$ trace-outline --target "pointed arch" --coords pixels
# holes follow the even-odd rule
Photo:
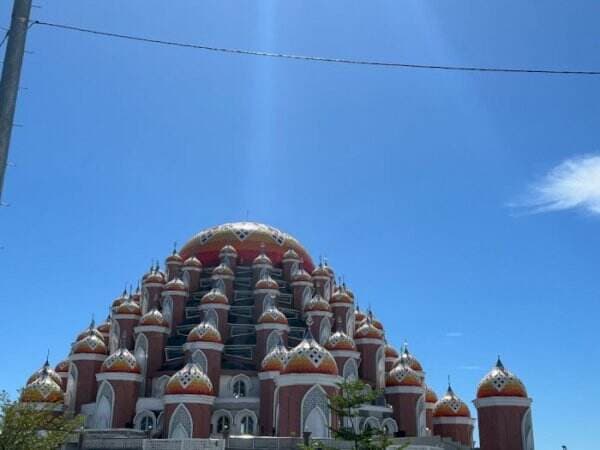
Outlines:
[[[381,427],[380,426],[378,419],[372,416],[371,417],[367,417],[362,424],[362,430],[365,431],[368,429],[377,430]]]
[[[322,346],[328,340],[331,334],[331,323],[328,317],[323,317],[320,324],[319,337],[319,342]]]
[[[78,379],[78,370],[76,365],[72,361],[69,365],[69,369],[65,397],[65,403],[67,411],[74,412],[76,404],[76,395]]]
[[[162,305],[162,312],[163,316],[169,327],[170,328],[172,327],[173,305],[173,301],[171,296],[167,295],[164,299]]]
[[[343,369],[342,375],[345,379],[349,381],[358,379],[358,368],[356,362],[353,358],[349,358],[345,363]]]
[[[525,413],[522,420],[522,428],[523,450],[534,450],[534,443],[532,422],[532,418],[531,407]]]
[[[376,353],[376,373],[377,389],[381,389],[385,388],[385,350],[383,345],[380,345]]]
[[[394,436],[398,431],[398,426],[396,422],[393,418],[387,418],[382,421],[382,422],[381,426],[384,433],[389,436]]]
[[[235,421],[239,434],[244,435],[252,435],[256,434],[256,428],[258,421],[256,414],[251,410],[247,409],[243,409],[238,412],[235,417]]]
[[[144,333],[140,333],[136,338],[134,349],[134,355],[139,365],[141,370],[142,380],[140,384],[140,396],[145,397],[146,388],[147,366],[148,353],[149,345],[148,340]]]
[[[232,378],[229,384],[232,396],[237,398],[249,396],[250,392],[252,388],[252,384],[250,379],[247,375],[243,374],[238,374]]]
[[[96,410],[94,416],[94,427],[98,429],[108,429],[112,428],[112,419],[114,404],[114,389],[108,381],[103,381],[98,390],[98,393],[96,399]]]
[[[323,388],[319,385],[315,385],[309,389],[303,398],[301,406],[302,428],[303,431],[310,431],[315,438],[324,438],[329,437],[329,428],[331,421],[327,395]]]
[[[149,311],[149,303],[150,297],[149,292],[147,287],[144,287],[142,291],[141,304],[142,315]]]
[[[303,309],[306,303],[312,299],[312,288],[309,286],[305,286],[303,291],[302,294],[302,309]]]
[[[134,418],[134,428],[139,430],[144,431],[152,430],[154,435],[157,431],[156,416],[152,411],[148,410],[144,410],[136,414]]]
[[[354,336],[355,330],[355,317],[354,312],[352,308],[349,308],[346,315],[346,334],[351,337]]]
[[[183,271],[182,280],[187,290],[188,289],[189,289],[191,281],[191,277],[189,272],[190,271],[187,270]]]
[[[170,378],[167,374],[153,380],[153,397],[159,398],[163,396],[166,386]]]
[[[191,414],[184,404],[178,404],[170,419],[168,437],[171,439],[191,439],[193,432],[193,420]]]
[[[225,294],[226,294],[226,288],[225,283],[223,279],[217,279],[215,282],[214,286],[220,293]]]
[[[196,364],[201,368],[204,373],[207,373],[208,367],[207,357],[206,356],[202,350],[195,350],[191,356],[190,361],[191,362]]]
[[[290,274],[292,278],[298,271],[299,269],[299,263],[298,261],[294,261],[290,267]]]
[[[426,410],[425,395],[421,395],[417,401],[416,416],[417,432],[417,436],[423,436],[427,435],[426,414]]]
[[[215,328],[219,329],[219,319],[218,315],[215,310],[212,308],[210,309],[206,309],[204,317],[204,321],[212,323],[215,327]]]
[[[118,350],[121,336],[120,327],[119,322],[114,318],[111,322],[110,334],[109,343],[109,350],[111,354]]]
[[[331,285],[331,280],[326,280],[324,284],[324,290],[323,288],[324,294],[324,298],[328,301],[330,300],[331,296],[331,289],[332,283]]]
[[[279,339],[280,333],[278,330],[273,330],[269,335],[267,338],[266,343],[265,354],[267,354],[279,343]]]
[[[221,434],[226,430],[230,430],[233,422],[233,417],[229,410],[221,409],[214,412],[211,419],[211,427],[214,433]]]

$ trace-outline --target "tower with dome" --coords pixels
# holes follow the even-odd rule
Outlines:
[[[313,438],[327,439],[340,421],[329,408],[328,397],[339,392],[340,381],[359,379],[382,393],[373,403],[361,406],[358,428],[380,428],[392,437],[409,437],[412,443],[437,448],[472,449],[475,420],[468,405],[450,388],[440,399],[427,383],[426,371],[405,343],[399,351],[387,342],[383,324],[369,311],[360,311],[350,288],[336,278],[332,267],[324,262],[315,263],[306,249],[293,237],[273,227],[259,223],[243,222],[222,224],[202,231],[165,258],[164,270],[155,263],[141,278],[136,292],[124,292],[110,303],[110,316],[98,326],[93,322],[77,335],[66,356],[53,370],[48,362],[28,379],[20,400],[37,407],[48,407],[56,414],[78,414],[84,416],[86,429],[109,436],[131,432],[126,436],[178,440],[244,436],[298,438],[309,432]],[[533,450],[531,401],[522,382],[499,361],[481,381],[474,401],[482,450]]]

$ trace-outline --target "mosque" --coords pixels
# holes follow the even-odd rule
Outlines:
[[[328,397],[338,392],[338,383],[344,379],[359,379],[383,393],[371,404],[362,405],[355,428],[379,428],[391,436],[423,439],[436,436],[460,449],[474,449],[473,433],[475,420],[469,407],[450,387],[440,398],[427,384],[426,371],[405,344],[398,351],[386,341],[384,325],[369,311],[360,311],[351,288],[336,278],[333,269],[325,262],[316,263],[297,239],[273,227],[256,222],[225,223],[202,231],[165,259],[164,270],[156,264],[143,276],[136,292],[124,292],[112,302],[110,315],[103,324],[92,323],[75,338],[66,358],[52,369],[48,363],[30,377],[21,395],[21,402],[52,409],[57,414],[82,414],[87,429],[111,432],[125,429],[140,430],[155,439],[184,439],[234,436],[302,437],[308,431],[313,438],[329,439],[331,427],[342,426],[328,406]],[[478,385],[473,403],[477,411],[479,446],[482,450],[533,450],[531,400],[522,381],[503,366],[500,359]]]

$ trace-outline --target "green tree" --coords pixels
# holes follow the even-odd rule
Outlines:
[[[48,409],[40,409],[26,403],[21,403],[10,400],[6,392],[2,391],[0,395],[0,450],[55,450],[65,442],[68,436],[80,427],[82,422],[79,417],[71,419],[61,415],[56,415]]]

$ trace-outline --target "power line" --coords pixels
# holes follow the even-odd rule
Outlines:
[[[444,65],[414,64],[406,63],[326,57],[272,52],[222,47],[218,47],[159,39],[104,31],[62,24],[40,21],[35,21],[31,24],[107,37],[168,46],[224,53],[296,60],[355,65],[374,66],[392,68],[424,69],[454,71],[485,72],[524,74],[566,75],[571,76],[588,75],[599,76],[600,71],[568,70],[537,69],[495,67],[462,66]]]

